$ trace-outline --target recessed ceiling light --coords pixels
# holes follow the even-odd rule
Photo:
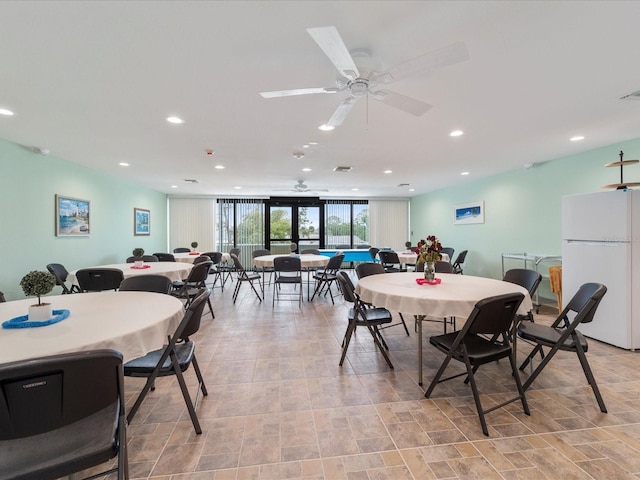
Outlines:
[[[126,162],[120,162],[119,165],[125,167],[131,166],[130,165],[130,164]]]
[[[307,167],[303,168],[302,167],[302,171],[308,172],[312,171],[312,169]]]
[[[584,139],[586,137],[582,136],[575,136],[570,138],[570,141],[574,142],[576,141],[580,141]]]
[[[336,127],[324,124],[318,127],[318,129],[322,131],[331,131],[335,129],[335,128]]]
[[[457,137],[463,135],[464,132],[460,130],[455,130],[451,132],[450,133],[449,135],[453,137]]]
[[[306,144],[302,145],[303,150],[304,149],[308,149],[309,148],[309,144]]]
[[[13,112],[7,109],[1,108],[0,109],[0,115],[11,116],[15,115],[14,114]]]
[[[412,192],[416,190],[414,188],[410,188],[409,191]]]
[[[467,171],[463,171],[465,172],[461,172],[460,175],[468,175],[471,173]]]
[[[213,168],[218,169],[223,169],[226,168],[222,165],[217,165]]]
[[[352,191],[359,191],[359,188],[352,188]]]
[[[243,188],[240,186],[236,186],[235,185],[234,189],[238,190]]]
[[[392,170],[386,170],[382,173],[388,174],[392,173]]]
[[[186,122],[182,119],[178,117],[174,116],[170,116],[165,119],[170,123],[175,124],[182,124]]]
[[[311,145],[318,145],[318,142],[316,141],[309,141],[308,144]]]
[[[172,186],[170,187],[175,189],[179,187],[176,185],[170,185]]]

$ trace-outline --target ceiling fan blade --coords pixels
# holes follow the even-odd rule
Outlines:
[[[372,93],[371,94],[373,98],[395,108],[402,110],[415,116],[420,116],[432,108],[432,106],[414,98],[410,97],[386,90],[380,90]]]
[[[343,101],[337,108],[330,119],[327,123],[328,126],[336,127],[342,124],[347,115],[350,111],[357,99],[353,97],[349,97]]]
[[[469,54],[466,45],[462,42],[457,42],[412,59],[404,63],[394,66],[387,70],[376,75],[373,80],[379,83],[389,83],[409,76],[420,71],[430,72],[440,68],[461,62],[469,59]]]
[[[342,75],[353,80],[359,77],[359,72],[355,63],[335,26],[328,26],[326,27],[307,28],[307,31]]]
[[[311,94],[326,93],[335,93],[339,91],[339,89],[334,87],[319,87],[317,88],[307,88],[287,90],[264,92],[260,92],[260,95],[264,98],[271,98],[291,96]]]

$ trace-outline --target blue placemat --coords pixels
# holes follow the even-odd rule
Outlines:
[[[28,315],[23,315],[9,320],[2,323],[2,328],[8,329],[41,327],[57,323],[69,317],[70,311],[66,309],[61,310],[53,310],[52,312],[54,316],[50,319],[41,321],[29,321]]]

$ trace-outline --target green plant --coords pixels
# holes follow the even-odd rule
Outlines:
[[[196,248],[198,247],[198,242],[194,242],[196,241],[192,242],[191,243],[191,247],[195,249]]]
[[[26,296],[38,296],[38,305],[42,305],[41,300],[41,295],[46,295],[52,291],[56,283],[55,276],[48,272],[44,271],[30,271],[20,280],[20,285],[23,291]]]
[[[134,257],[138,258],[142,258],[142,257],[144,254],[144,249],[142,248],[134,248],[132,253]]]
[[[291,252],[295,252],[297,248],[297,244],[295,242],[291,242],[290,245],[290,250]]]
[[[405,247],[406,249],[410,249],[412,245],[411,241],[406,241],[405,243]]]

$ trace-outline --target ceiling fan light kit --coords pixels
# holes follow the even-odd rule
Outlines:
[[[437,69],[467,60],[469,55],[464,43],[459,42],[446,46],[379,73],[379,62],[372,58],[369,50],[361,49],[348,50],[336,28],[332,26],[307,28],[309,34],[322,50],[339,72],[336,82],[336,87],[325,87],[294,89],[259,93],[264,98],[268,98],[323,93],[333,93],[346,91],[351,95],[340,103],[328,122],[320,127],[321,130],[330,130],[341,125],[358,99],[369,96],[380,102],[418,117],[433,107],[420,100],[387,90],[376,90],[378,84],[387,84],[420,72],[430,73]]]

